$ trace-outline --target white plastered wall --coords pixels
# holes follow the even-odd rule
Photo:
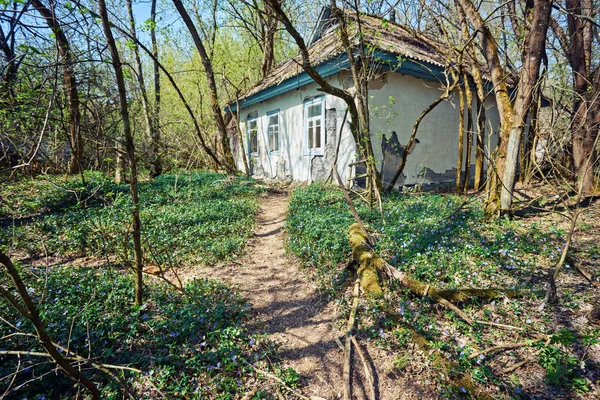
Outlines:
[[[356,160],[356,147],[344,116],[346,108],[345,103],[340,99],[317,90],[318,86],[314,83],[240,110],[240,127],[243,134],[245,151],[248,157],[247,118],[257,115],[259,156],[248,156],[250,162],[260,163],[260,168],[254,168],[253,173],[264,172],[260,177],[273,178],[277,177],[277,163],[284,159],[286,163],[286,176],[294,180],[311,182],[316,179],[311,174],[311,161],[315,156],[308,155],[304,150],[305,135],[304,124],[304,101],[315,96],[325,96],[325,109],[335,109],[337,113],[336,138],[340,132],[340,128],[344,123],[337,163],[338,170],[344,181],[354,173],[348,165]],[[438,98],[442,93],[440,84],[392,72],[380,78],[380,82],[370,89],[371,129],[374,153],[379,169],[383,158],[381,143],[383,134],[389,139],[391,132],[396,131],[400,144],[407,144],[415,121],[422,111]],[[449,100],[441,103],[422,120],[417,136],[420,142],[408,157],[401,184],[412,184],[453,181],[458,155],[458,127],[459,115],[457,94],[453,94]],[[486,100],[486,154],[490,154],[496,144],[499,120],[492,96]],[[270,154],[267,150],[267,113],[278,109],[280,113],[280,153]],[[328,78],[329,83],[339,87],[342,81],[347,81],[348,74],[344,73]],[[436,175],[436,179],[428,179],[422,176],[425,169],[429,170],[429,176]],[[475,141],[471,153],[471,165],[475,164]],[[242,156],[238,154],[238,166],[244,170]],[[473,111],[476,116],[476,106],[474,101]]]
[[[258,129],[258,156],[249,156],[249,162],[260,163],[261,168],[254,168],[254,174],[259,170],[264,171],[264,175],[258,177],[273,178],[277,177],[277,163],[284,159],[286,163],[286,176],[294,180],[311,182],[316,179],[311,175],[311,160],[315,157],[323,157],[308,154],[305,150],[304,109],[304,101],[316,96],[324,96],[326,110],[336,109],[336,138],[340,133],[340,127],[344,124],[339,145],[338,159],[336,163],[340,175],[344,180],[349,176],[348,165],[355,159],[356,147],[347,123],[343,118],[346,107],[344,102],[338,98],[317,90],[318,86],[314,83],[284,94],[240,110],[240,128],[243,134],[246,153],[248,157],[247,118],[257,115]],[[268,151],[267,114],[278,109],[279,111],[280,134],[279,132],[280,152],[273,154]],[[237,158],[238,166],[244,171],[242,155],[238,153]],[[337,85],[338,77],[331,77],[327,81]]]
[[[387,73],[384,79],[386,83],[379,89],[370,88],[371,134],[376,161],[381,165],[382,151],[381,143],[383,134],[389,139],[392,131],[395,131],[401,144],[406,144],[410,138],[415,121],[425,109],[444,93],[441,83],[428,81],[397,73]],[[459,100],[456,91],[448,100],[439,104],[423,118],[419,126],[417,136],[419,142],[408,156],[403,173],[405,177],[404,184],[412,184],[453,181],[458,155]],[[486,101],[486,154],[490,155],[490,149],[496,146],[499,119],[494,100],[490,95]],[[434,181],[422,176],[426,168],[438,176]],[[475,155],[476,145],[474,140],[471,152],[471,165],[475,165]],[[471,108],[476,120],[477,110],[475,99]],[[467,115],[465,111],[465,129]],[[467,139],[465,133],[464,146]]]

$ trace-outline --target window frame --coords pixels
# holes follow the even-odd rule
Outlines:
[[[270,155],[279,155],[281,150],[281,118],[280,109],[276,109],[266,113],[266,133],[267,133],[266,137],[267,141],[266,146],[267,150]],[[275,150],[271,149],[271,129],[270,131],[271,125],[271,117],[277,116],[277,137],[276,135],[277,143],[277,149]]]
[[[259,120],[258,115],[249,115],[246,122],[247,142],[247,150],[249,155],[257,157],[259,156]],[[250,125],[253,121],[255,124],[256,146],[256,150],[254,153],[252,150],[252,139]]]
[[[304,146],[305,155],[314,156],[324,156],[326,135],[325,128],[325,96],[321,95],[305,99],[303,104],[304,120]],[[309,122],[308,111],[309,107],[319,103],[321,104],[321,114],[317,117],[311,117],[310,120],[320,119],[321,125],[320,139],[321,147],[317,148],[310,148],[309,145],[310,142],[308,134],[308,126]]]

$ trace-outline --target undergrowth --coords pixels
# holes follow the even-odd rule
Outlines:
[[[97,363],[128,366],[141,370],[141,374],[127,370],[114,372],[146,398],[155,397],[159,394],[148,382],[153,383],[165,396],[198,399],[207,397],[224,399],[233,398],[244,392],[249,379],[254,379],[250,364],[269,353],[257,351],[261,338],[249,336],[242,324],[246,317],[246,305],[238,294],[229,287],[210,280],[194,280],[186,284],[186,295],[158,282],[147,286],[145,303],[140,307],[132,306],[133,286],[132,277],[109,265],[99,268],[65,266],[46,271],[42,268],[30,268],[22,272],[26,279],[28,291],[40,309],[40,316],[45,321],[49,333],[57,344]],[[54,374],[55,367],[47,358],[9,355],[0,358],[0,393],[8,388],[13,372],[20,371],[12,385],[9,398],[49,398],[62,399],[73,398],[76,394],[72,381],[60,374]],[[33,326],[28,320],[20,316],[4,299],[0,298],[3,322],[0,326],[3,350],[46,352],[35,337],[27,336],[35,333]],[[83,372],[100,387],[103,398],[112,399],[122,398],[123,394],[118,382],[108,375],[86,367]],[[4,282],[8,277],[0,276]]]
[[[2,226],[0,233],[0,247],[9,252],[24,251],[31,255],[59,254],[63,256],[116,256],[119,263],[128,264],[132,261],[131,202],[128,185],[115,185],[100,173],[86,173],[86,186],[76,177],[62,178],[50,177],[33,181],[23,181],[3,189]],[[254,216],[257,206],[255,198],[260,189],[247,178],[239,177],[231,180],[220,174],[204,172],[163,175],[149,182],[144,182],[139,185],[142,227],[142,239],[146,261],[165,266],[196,262],[210,263],[235,257],[251,233],[255,222]]]
[[[52,338],[62,347],[96,363],[138,369],[141,373],[126,369],[112,369],[115,378],[82,363],[82,372],[100,387],[102,398],[113,399],[128,397],[122,388],[124,383],[136,398],[237,399],[261,381],[253,366],[278,374],[276,364],[271,365],[273,346],[262,336],[250,335],[246,329],[247,306],[234,289],[211,280],[197,279],[185,283],[185,294],[157,278],[144,278],[144,305],[133,306],[134,279],[128,268],[132,263],[131,204],[128,185],[116,185],[101,174],[86,172],[85,186],[78,177],[44,177],[3,186],[0,210],[0,248],[12,256]],[[251,179],[206,172],[168,174],[140,184],[140,195],[144,265],[158,264],[165,267],[197,263],[208,264],[237,257],[254,228],[259,189]],[[73,382],[58,372],[49,358],[26,352],[45,352],[39,343],[32,324],[0,297],[0,398],[64,399],[80,397]],[[0,267],[0,285],[12,289],[12,284],[4,269]],[[272,398],[267,389],[260,389],[253,398]],[[74,265],[68,259],[93,256]]]
[[[501,375],[496,372],[519,361],[529,353],[543,370],[545,379],[537,383],[560,393],[582,394],[591,390],[590,381],[598,372],[588,352],[582,350],[598,343],[585,345],[584,340],[600,333],[599,329],[568,326],[575,339],[567,345],[546,347],[541,352],[533,340],[540,332],[551,335],[564,318],[550,312],[538,313],[537,307],[545,291],[547,269],[558,261],[562,249],[564,232],[555,225],[550,226],[516,219],[485,220],[481,204],[475,199],[460,196],[439,194],[405,195],[395,194],[383,200],[383,221],[377,209],[370,210],[367,204],[357,199],[354,203],[361,218],[376,239],[375,250],[393,266],[415,278],[440,288],[504,288],[521,290],[524,296],[518,299],[496,299],[488,303],[472,300],[459,305],[467,314],[478,320],[524,328],[523,332],[518,334],[479,324],[474,327],[469,326],[450,311],[442,310],[428,299],[415,296],[394,285],[389,287],[387,299],[361,301],[360,310],[361,335],[397,353],[396,370],[403,375],[417,372],[430,363],[427,354],[407,354],[408,349],[413,349],[407,325],[423,335],[455,365],[454,373],[470,375],[482,391],[509,398],[524,393],[517,374]],[[337,187],[315,184],[296,190],[291,197],[286,228],[288,234],[287,249],[309,267],[324,292],[337,299],[342,318],[348,315],[348,269],[346,265],[351,258],[348,242],[348,227],[355,222],[341,191]],[[419,374],[418,380],[426,387],[435,382],[437,391],[450,397],[477,396],[463,387],[448,387],[431,368],[428,374]],[[469,359],[469,355],[496,344],[520,340],[532,340],[530,345],[505,353],[486,355]],[[566,290],[561,300],[571,313],[586,305],[585,295]],[[573,274],[567,265],[565,275]]]

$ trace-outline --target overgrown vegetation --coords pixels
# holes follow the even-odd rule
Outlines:
[[[498,298],[488,303],[475,300],[462,302],[461,308],[474,319],[483,322],[471,327],[452,312],[442,309],[429,299],[410,294],[395,284],[388,285],[386,298],[361,303],[359,315],[362,335],[397,353],[395,373],[409,375],[431,364],[431,352],[414,351],[414,332],[421,334],[455,364],[453,374],[471,376],[478,388],[451,387],[432,366],[417,379],[428,391],[433,389],[427,382],[437,382],[435,388],[449,396],[482,395],[517,397],[527,388],[563,395],[577,396],[598,389],[594,384],[599,372],[590,351],[597,347],[600,330],[582,321],[580,316],[593,305],[597,295],[580,287],[561,296],[560,312],[539,312],[537,308],[544,294],[547,270],[557,262],[562,248],[563,230],[541,218],[524,221],[517,219],[485,220],[480,201],[453,195],[426,194],[422,195],[393,195],[383,201],[384,224],[379,213],[358,200],[355,204],[361,217],[377,240],[375,250],[397,268],[415,278],[440,288],[503,288],[520,290],[522,297],[514,299]],[[348,242],[348,228],[354,221],[340,189],[316,184],[295,191],[291,197],[287,227],[288,249],[311,268],[325,291],[333,295],[348,283],[345,265],[351,258]],[[515,349],[478,354],[492,345],[526,342]],[[524,359],[537,363],[537,369],[530,364],[519,370],[502,372]],[[349,305],[346,299],[340,299],[341,316],[346,319]],[[580,279],[571,268],[566,279]],[[542,342],[539,335],[549,335],[551,343]],[[560,340],[565,334],[571,340]]]
[[[6,186],[2,193],[2,247],[20,255],[19,271],[50,335],[66,357],[83,357],[81,364],[85,375],[99,386],[103,398],[123,398],[125,386],[135,398],[161,398],[165,397],[234,399],[247,392],[260,378],[252,367],[271,354],[271,345],[261,337],[249,334],[244,326],[248,308],[234,289],[215,281],[197,278],[184,284],[184,290],[178,290],[156,278],[146,278],[147,294],[142,306],[132,306],[133,276],[127,272],[131,257],[129,199],[126,186],[112,184],[99,173],[86,174],[86,186],[76,178],[49,177]],[[208,263],[238,256],[255,223],[256,195],[261,191],[252,181],[244,178],[228,178],[217,173],[193,172],[182,174],[164,175],[139,187],[144,206],[142,210],[144,243],[149,263],[163,263],[163,267],[194,263]],[[11,398],[73,398],[78,391],[66,376],[55,373],[56,366],[44,352],[31,322],[18,313],[3,297],[0,306],[3,311],[0,326],[0,392]],[[13,287],[5,270],[1,269],[0,282],[4,287]],[[73,257],[87,255],[92,256],[74,265],[65,260],[67,255]],[[258,398],[268,398],[268,392],[256,391]],[[269,371],[270,362],[260,367]],[[98,370],[98,365],[114,375]]]
[[[76,267],[66,265],[46,270],[42,267],[23,270],[27,278],[28,290],[40,307],[41,316],[46,323],[50,334],[60,346],[96,363],[131,367],[143,373],[114,369],[116,374],[131,387],[138,386],[139,393],[147,393],[146,397],[160,396],[159,389],[164,395],[191,398],[203,398],[209,395],[226,399],[244,391],[244,386],[252,376],[250,365],[258,345],[256,337],[249,337],[242,323],[246,315],[245,303],[232,289],[211,280],[193,280],[186,285],[186,296],[161,283],[154,283],[148,286],[147,300],[142,307],[132,307],[133,279],[111,265],[100,267]],[[62,375],[54,373],[55,366],[47,357],[33,357],[23,354],[3,356],[0,360],[1,387],[3,392],[9,387],[13,373],[19,372],[10,392],[10,398],[72,398],[75,394],[72,381]],[[32,325],[2,299],[0,303],[5,321],[0,327],[3,350],[43,352]],[[117,381],[108,375],[86,367],[91,379],[99,384],[103,398],[122,398],[122,390]]]
[[[0,233],[0,245],[7,251],[25,251],[32,255],[51,254],[90,255],[116,257],[118,262],[128,265],[132,258],[131,225],[131,201],[127,185],[115,185],[100,173],[87,173],[86,186],[76,177],[48,177],[44,179],[20,181],[5,188],[2,193],[4,200],[2,207],[4,229]],[[166,267],[182,263],[199,262],[207,263],[232,258],[251,234],[257,205],[254,197],[259,191],[252,181],[241,177],[233,179],[217,173],[199,172],[197,173],[164,175],[140,185],[141,217],[144,222],[142,234],[144,253],[150,262]]]

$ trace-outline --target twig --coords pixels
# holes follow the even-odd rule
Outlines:
[[[512,366],[507,368],[500,371],[499,374],[507,374],[514,371],[519,368],[533,361],[533,360],[529,358],[515,364]]]
[[[515,330],[524,331],[527,329],[509,325],[503,324],[485,321],[479,320],[474,321],[479,324],[497,327],[502,329],[509,330]]]
[[[537,339],[524,341],[523,342],[503,344],[491,347],[475,353],[470,355],[468,358],[470,360],[475,358],[479,356],[495,352],[501,350],[506,350],[529,346],[540,341],[547,339],[546,337],[538,337]]]
[[[376,400],[375,383],[372,375],[370,371],[364,355],[361,348],[359,346],[357,341],[354,336],[351,336],[352,343],[354,345],[363,365],[364,373],[369,384],[369,390],[372,400]]]

